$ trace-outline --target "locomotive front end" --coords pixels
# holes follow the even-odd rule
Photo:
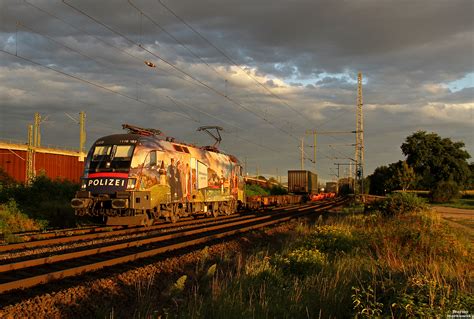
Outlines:
[[[133,215],[130,210],[133,209],[142,209],[146,206],[147,195],[133,192],[136,185],[136,178],[129,178],[131,165],[135,148],[138,143],[138,139],[128,134],[124,135],[114,135],[102,138],[96,141],[89,152],[86,160],[84,173],[81,185],[81,189],[71,201],[71,206],[75,209],[76,215],[83,216],[107,216],[108,222],[115,217],[119,217]]]

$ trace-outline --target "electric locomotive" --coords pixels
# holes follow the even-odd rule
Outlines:
[[[220,142],[219,127],[205,127],[201,128],[216,139],[214,146],[199,147],[175,141],[172,137],[164,137],[159,130],[142,128],[125,124],[123,128],[128,130],[128,134],[117,134],[99,138],[92,146],[87,155],[81,189],[71,201],[71,205],[78,216],[104,216],[108,225],[149,225],[161,217],[174,223],[181,217],[199,214],[216,216],[220,214],[232,214],[244,201],[244,184],[242,176],[242,166],[234,156],[220,152],[215,145]],[[208,131],[209,128],[215,128],[218,134],[218,138]]]

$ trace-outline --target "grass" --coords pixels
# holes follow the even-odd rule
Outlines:
[[[176,275],[175,281],[166,288],[165,298],[157,302],[155,293],[140,289],[139,308],[143,310],[134,317],[189,318],[370,318],[378,317],[397,318],[428,318],[445,317],[455,311],[474,309],[472,242],[461,231],[450,227],[436,213],[425,210],[415,209],[391,216],[375,211],[363,213],[349,213],[313,223],[301,223],[266,245],[257,245],[248,253],[229,251],[217,258],[203,258],[193,271]]]
[[[447,219],[450,220],[467,227],[471,228],[472,231],[474,231],[474,219],[465,219],[449,217],[445,219]]]

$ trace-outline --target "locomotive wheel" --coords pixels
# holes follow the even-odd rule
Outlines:
[[[187,217],[188,215],[187,211],[186,213],[186,208],[185,206],[181,204],[176,204],[175,208],[175,212],[177,216],[182,217]],[[181,207],[179,206],[181,205]]]
[[[178,215],[173,213],[172,215],[171,213],[170,219],[171,223],[175,223],[179,220],[179,216]]]
[[[178,203],[174,204],[173,205],[172,210],[170,213],[170,220],[172,223],[176,223],[178,221],[182,210],[185,210],[182,208],[180,208]]]
[[[235,213],[235,201],[231,201],[223,203],[224,211],[225,215],[230,215],[234,213]]]

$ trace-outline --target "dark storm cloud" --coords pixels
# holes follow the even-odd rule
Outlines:
[[[77,144],[76,127],[63,113],[75,114],[80,110],[87,111],[89,143],[99,136],[120,131],[120,123],[130,122],[148,127],[158,127],[169,134],[190,142],[207,143],[207,137],[195,134],[196,126],[216,124],[226,127],[222,148],[247,159],[254,172],[257,166],[265,173],[274,173],[277,166],[281,171],[299,166],[299,139],[307,129],[337,131],[354,130],[357,70],[364,72],[364,89],[367,173],[379,166],[402,158],[399,146],[407,136],[419,128],[466,141],[468,151],[473,152],[472,124],[473,86],[452,93],[446,85],[473,71],[473,1],[380,1],[376,0],[240,1],[162,1],[229,56],[224,56],[180,22],[157,1],[139,0],[131,1],[143,14],[126,1],[67,0],[66,2],[101,22],[96,22],[60,1],[32,0],[25,1],[9,0],[0,2],[0,49],[31,59],[33,63],[1,53],[0,66],[0,137],[25,139],[27,126],[36,110],[50,117],[43,127],[45,141],[72,146]],[[327,146],[327,144],[353,144],[354,136],[320,136],[318,171],[326,179],[337,157],[353,157],[353,148]],[[33,64],[38,63],[78,77],[72,78]],[[189,75],[183,74],[159,59],[165,59]],[[266,85],[267,90],[247,76],[246,72]],[[157,64],[156,68],[146,67],[144,60]],[[311,157],[312,150],[306,147],[307,157]],[[240,67],[233,66],[229,59],[236,62]]]

